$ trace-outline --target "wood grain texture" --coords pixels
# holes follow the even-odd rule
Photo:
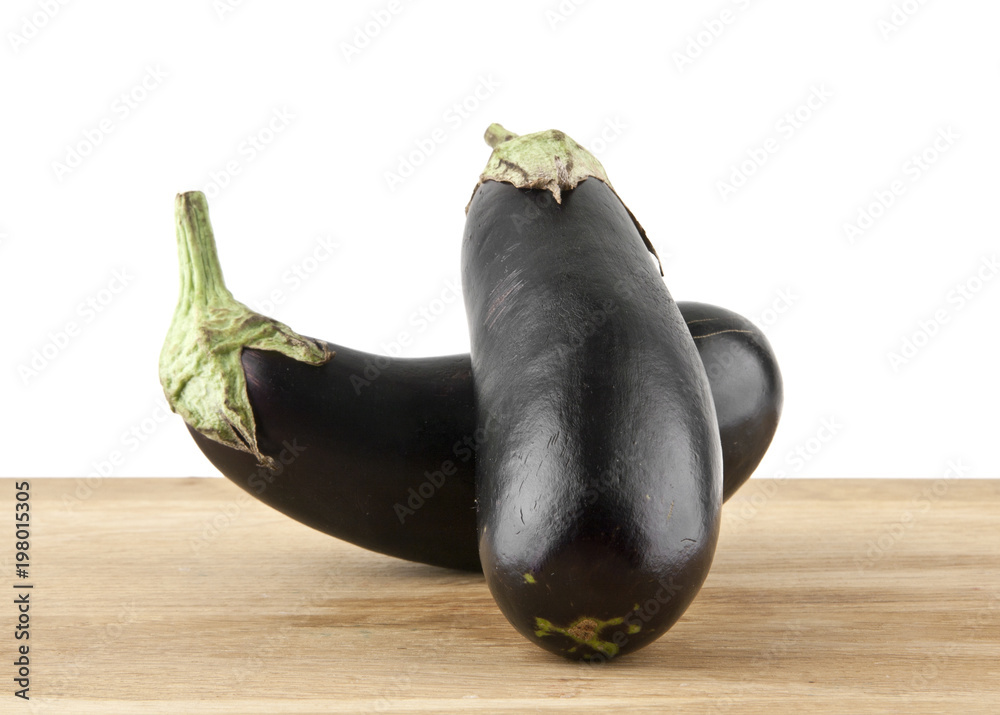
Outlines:
[[[1000,480],[753,480],[726,505],[722,536],[711,574],[697,599],[675,627],[654,645],[610,664],[594,666],[560,660],[519,637],[498,612],[480,576],[446,571],[370,553],[310,530],[247,497],[225,479],[108,479],[88,487],[82,480],[33,479],[31,702],[12,697],[15,606],[0,607],[3,628],[0,712],[89,713],[573,712],[610,710],[709,713],[782,712],[1000,713]],[[14,584],[12,527],[0,548],[7,559],[3,588]],[[13,514],[14,479],[0,482],[0,514]]]

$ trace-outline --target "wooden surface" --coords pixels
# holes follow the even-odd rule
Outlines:
[[[674,628],[652,646],[610,664],[595,666],[564,661],[525,641],[501,617],[480,576],[435,569],[370,553],[312,531],[249,499],[224,479],[174,480],[109,479],[88,486],[81,480],[32,480],[31,702],[12,697],[15,607],[4,598],[0,712],[88,713],[569,712],[710,712],[997,713],[1000,705],[1000,481],[752,481],[726,505],[723,533],[711,574],[697,599]],[[13,515],[14,480],[0,480],[0,511]],[[12,526],[0,548],[5,556],[15,548]],[[16,582],[8,559],[3,588]]]

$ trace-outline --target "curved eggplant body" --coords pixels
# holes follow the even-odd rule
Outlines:
[[[463,286],[471,336],[472,371],[478,422],[486,437],[477,455],[476,474],[480,557],[489,587],[502,612],[518,631],[540,646],[570,658],[603,659],[633,651],[657,639],[680,617],[708,575],[718,536],[722,498],[722,456],[715,409],[706,372],[681,313],[668,292],[630,214],[608,184],[587,177],[555,202],[548,192],[487,180],[479,186],[469,205],[462,251]]]
[[[485,427],[477,427],[469,355],[402,359],[379,356],[308,338],[236,301],[225,285],[203,193],[179,193],[174,204],[182,283],[177,308],[161,352],[160,379],[172,408],[182,416],[200,449],[225,476],[262,502],[320,531],[379,552],[436,566],[480,570],[475,508],[475,454],[485,438]],[[765,338],[749,321],[721,308],[693,303],[678,305],[683,313],[690,308],[697,345],[713,382],[726,448],[726,494],[746,480],[770,441],[780,405],[780,375]]]
[[[773,351],[765,335],[748,319],[730,310],[702,303],[685,302],[678,304],[697,347],[711,386],[721,438],[723,459],[723,501],[728,500],[752,474],[762,459],[776,430],[783,404],[783,383]]]
[[[241,359],[262,450],[278,463],[274,470],[259,466],[251,454],[232,448],[189,430],[201,450],[223,475],[265,504],[321,532],[388,555],[443,567],[481,571],[475,513],[475,455],[486,434],[477,431],[469,354],[431,358],[386,358],[326,343],[335,356],[323,366],[310,366],[275,352],[245,349]],[[722,438],[724,497],[731,495],[749,478],[771,442],[782,404],[782,384],[775,357],[763,333],[747,319],[727,309],[701,303],[677,302],[708,374]]]
[[[242,359],[247,391],[256,420],[259,448],[277,463],[273,470],[259,466],[251,454],[228,447],[190,430],[202,451],[224,475],[260,500],[304,524],[357,545],[392,556],[457,569],[480,570],[475,544],[474,457],[478,445],[468,356],[463,355],[431,358],[392,359],[325,343],[336,355],[324,365],[311,366],[275,352],[244,349]]]

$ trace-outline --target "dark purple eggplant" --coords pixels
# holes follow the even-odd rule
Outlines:
[[[197,444],[217,469],[250,494],[287,515],[317,530],[371,550],[412,561],[465,570],[480,570],[475,532],[474,457],[482,436],[476,434],[468,356],[463,355],[431,358],[395,359],[383,365],[379,375],[358,394],[350,378],[363,375],[377,356],[326,343],[334,358],[318,368],[274,352],[245,349],[241,360],[256,421],[260,451],[276,460],[273,467],[260,466],[252,454],[215,441],[188,426]]]
[[[773,351],[765,335],[751,321],[732,311],[712,305],[693,302],[677,302],[697,348],[711,386],[721,439],[723,459],[723,501],[728,500],[755,470],[762,459],[776,430],[783,404],[783,383]]]
[[[225,289],[203,195],[196,192],[178,196],[177,215],[182,278],[178,315],[163,350],[161,376],[169,401],[184,416],[196,444],[220,472],[248,493],[285,514],[320,531],[385,554],[439,566],[480,571],[475,508],[474,458],[486,434],[476,429],[469,355],[428,358],[388,358],[296,335],[290,329],[240,306]],[[722,322],[696,343],[703,356],[717,362],[710,375],[724,369],[747,377],[777,373],[773,357],[761,332],[740,316],[713,306],[680,303],[680,311],[696,310],[700,326],[708,316]],[[772,435],[747,431],[746,423],[759,424],[758,412],[768,407],[745,399],[773,386],[742,386],[720,374],[716,403],[733,401],[719,413],[732,415],[729,425],[723,428],[724,442],[739,450],[763,452]],[[276,350],[243,346],[239,334],[248,325],[261,332],[268,327],[294,347],[313,346],[310,363]],[[726,482],[738,486],[750,475],[750,471],[725,473]],[[735,343],[724,350],[715,347],[721,340]],[[733,464],[750,464],[739,453]],[[759,360],[761,365],[743,365],[742,360]]]
[[[462,282],[469,326],[477,424],[486,434],[476,461],[476,483],[480,557],[487,583],[502,613],[521,634],[543,648],[571,659],[604,660],[642,648],[666,632],[694,599],[710,569],[719,533],[723,488],[723,454],[710,384],[694,340],[662,279],[649,239],[608,182],[602,166],[592,155],[562,132],[548,131],[519,137],[494,124],[486,136],[494,151],[468,205],[462,252]]]

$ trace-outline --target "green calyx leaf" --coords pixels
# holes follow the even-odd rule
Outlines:
[[[617,195],[602,165],[592,153],[561,131],[549,130],[521,136],[510,131],[495,122],[486,129],[484,139],[493,150],[488,162],[475,187],[472,196],[486,180],[509,183],[518,188],[547,190],[551,192],[557,204],[561,204],[562,192],[571,190],[586,178],[594,178],[604,183]],[[641,225],[626,205],[621,202],[648,249],[656,259],[662,276],[663,268],[655,249]]]
[[[159,366],[160,381],[171,409],[182,417],[188,425],[202,434],[225,445],[253,454],[261,466],[274,467],[274,460],[260,452],[256,436],[256,425],[246,389],[246,381],[241,361],[243,347],[275,351],[297,360],[315,365],[326,363],[334,354],[321,342],[299,335],[284,324],[255,312],[236,300],[225,286],[209,219],[207,202],[203,193],[195,191],[176,195],[175,218],[181,276],[179,301],[160,355]]]
[[[493,150],[487,165],[480,177],[479,183],[489,180],[511,183],[519,188],[541,189],[551,191],[557,203],[561,203],[561,191],[573,189],[583,179],[594,177],[611,186],[603,166],[590,152],[560,130],[548,130],[522,136],[513,133],[495,122],[486,131],[485,140]]]

